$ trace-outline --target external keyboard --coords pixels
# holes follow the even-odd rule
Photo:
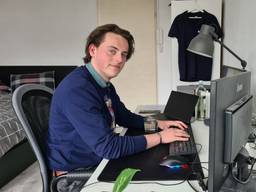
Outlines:
[[[190,137],[188,141],[176,141],[169,144],[169,155],[179,156],[180,155],[189,155],[196,154],[197,152],[196,146],[193,135],[191,126],[189,125],[187,129],[187,133],[191,136]]]

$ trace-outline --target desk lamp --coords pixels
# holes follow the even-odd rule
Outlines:
[[[217,41],[222,46],[226,49],[241,62],[241,65],[244,71],[247,64],[247,62],[246,61],[242,59],[225,45],[218,39],[218,35],[215,32],[215,28],[209,25],[203,24],[198,35],[192,39],[187,49],[187,50],[196,54],[212,58],[213,56],[214,45],[213,41]]]

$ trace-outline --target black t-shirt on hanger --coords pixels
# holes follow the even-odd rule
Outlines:
[[[191,40],[197,35],[200,30],[202,24],[212,25],[215,29],[215,33],[220,37],[222,37],[222,31],[218,22],[217,18],[213,15],[204,10],[205,11],[191,12],[186,11],[176,17],[173,22],[168,34],[169,37],[176,37],[178,41],[179,51],[178,60],[180,76],[180,81],[186,81],[190,82],[202,80],[207,81],[211,80],[212,68],[212,58],[201,56],[190,52],[186,50]]]

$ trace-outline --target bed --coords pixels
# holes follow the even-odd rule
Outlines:
[[[17,87],[20,82],[25,83],[31,83],[30,81],[17,79],[18,78],[24,77],[24,74],[32,76],[34,78],[36,73],[40,75],[40,85],[42,79],[47,81],[46,85],[57,87],[57,86],[64,77],[77,66],[62,66],[58,65],[44,66],[20,66],[0,66],[0,82],[10,88],[10,92],[7,94],[0,91],[0,103],[1,107],[0,114],[0,120],[6,118],[6,117],[16,119],[15,114],[12,114],[11,103],[11,96],[13,89]],[[15,140],[16,143],[3,153],[0,152],[0,188],[12,179],[29,166],[36,161],[36,159],[23,131],[20,127],[19,123],[11,121],[8,125],[12,128],[19,134],[15,136],[15,139],[8,138],[11,144],[11,140]],[[1,150],[5,144],[0,142]],[[0,124],[0,132],[3,128],[3,124]],[[3,139],[3,131],[0,133],[0,140],[1,138],[1,134]],[[46,76],[50,74],[53,78],[52,79],[48,76]],[[40,74],[44,74],[43,78]],[[8,115],[4,114],[8,112]],[[19,141],[16,141],[18,137]],[[51,81],[49,84],[49,79]],[[54,79],[54,81],[51,80]]]

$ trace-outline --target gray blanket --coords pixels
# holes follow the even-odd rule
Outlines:
[[[12,95],[10,94],[4,93],[6,94],[1,93],[0,96],[0,157],[2,156],[8,151],[15,145],[17,144],[25,138],[25,134],[23,129],[18,119],[17,118],[12,106],[12,102],[11,99]]]

